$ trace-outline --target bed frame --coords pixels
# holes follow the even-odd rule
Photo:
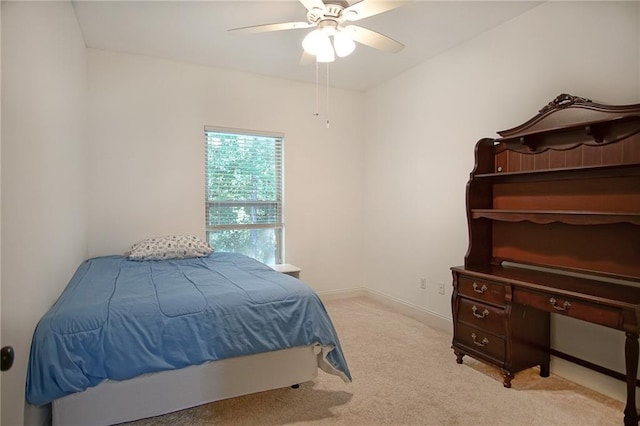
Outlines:
[[[52,414],[53,426],[100,426],[132,421],[144,418],[157,416],[184,409],[216,401],[248,394],[295,385],[312,380],[317,376],[318,360],[322,353],[320,345],[313,345],[209,362],[198,366],[192,366],[181,369],[148,374],[124,381],[106,381],[95,387],[52,401]]]

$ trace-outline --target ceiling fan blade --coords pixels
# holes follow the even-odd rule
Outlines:
[[[365,0],[361,0],[344,9],[342,15],[349,21],[355,21],[379,14],[402,6],[410,2],[406,0],[389,1]]]
[[[289,22],[287,23],[282,23],[268,24],[252,26],[230,29],[227,31],[232,32],[248,34],[267,32],[294,29],[299,29],[308,28],[316,25],[305,22]]]
[[[316,8],[321,10],[325,10],[325,5],[323,1],[321,0],[299,0],[309,12]]]
[[[373,48],[392,53],[396,53],[405,48],[403,44],[391,38],[372,30],[356,25],[350,25],[345,27],[345,28],[351,36],[353,40]]]

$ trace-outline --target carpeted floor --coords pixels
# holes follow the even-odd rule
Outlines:
[[[623,423],[623,404],[553,375],[543,380],[534,369],[517,374],[510,389],[504,388],[498,371],[465,356],[463,365],[458,365],[450,348],[451,338],[449,334],[431,328],[413,319],[394,312],[370,299],[358,298],[326,302],[326,306],[337,330],[353,377],[353,382],[345,385],[340,378],[320,372],[315,381],[302,384],[299,389],[286,388],[225,400],[167,415],[133,422],[128,426],[173,425],[274,425],[297,424],[369,425],[618,425]]]

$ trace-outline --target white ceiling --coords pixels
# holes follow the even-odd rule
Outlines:
[[[231,1],[210,0],[206,1],[77,1],[73,2],[79,24],[87,47],[163,58],[308,82],[315,82],[315,63],[300,65],[302,52],[301,41],[310,29],[300,29],[245,35],[227,32],[232,28],[280,22],[306,21],[306,8],[297,0],[275,1],[271,0]],[[513,18],[540,4],[540,2],[518,1],[436,1],[414,0],[394,10],[358,21],[357,24],[382,33],[406,45],[398,54],[386,53],[358,44],[355,53],[330,64],[330,82],[332,86],[357,90],[367,90],[458,44]]]

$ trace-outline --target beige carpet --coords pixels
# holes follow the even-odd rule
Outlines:
[[[275,425],[294,424],[377,425],[618,425],[623,423],[623,403],[610,399],[553,375],[546,379],[539,377],[537,369],[533,369],[517,374],[510,389],[504,388],[498,371],[465,356],[463,365],[456,364],[448,334],[431,328],[413,319],[396,313],[368,298],[328,301],[326,306],[337,330],[353,377],[353,383],[345,384],[337,377],[320,372],[316,381],[302,384],[298,390],[287,388],[235,398],[128,424],[137,426],[164,425]]]

